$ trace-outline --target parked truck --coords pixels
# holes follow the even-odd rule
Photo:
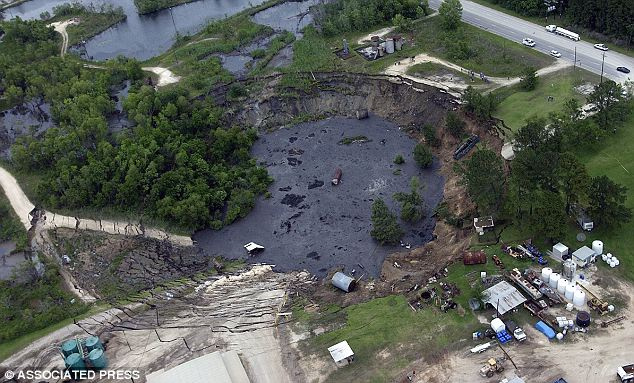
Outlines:
[[[522,328],[518,326],[515,322],[511,320],[507,320],[505,323],[507,329],[509,333],[513,334],[514,338],[518,341],[521,342],[525,341],[527,337]]]
[[[548,25],[545,27],[548,32],[555,33],[560,35],[571,39],[575,41],[579,41],[580,40],[580,36],[576,33],[555,25]]]
[[[621,383],[634,383],[634,364],[628,364],[630,365],[621,366],[617,368],[617,374],[620,379]]]

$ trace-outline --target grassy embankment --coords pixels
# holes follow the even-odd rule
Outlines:
[[[403,296],[390,296],[340,309],[335,306],[327,307],[319,314],[308,313],[295,306],[294,316],[299,321],[298,327],[313,329],[321,326],[330,328],[340,325],[342,326],[300,342],[299,346],[305,353],[314,354],[331,363],[327,348],[346,339],[355,353],[355,361],[345,368],[338,369],[327,378],[326,382],[353,381],[376,382],[393,381],[407,365],[420,358],[427,358],[431,360],[445,350],[454,347],[458,339],[469,337],[472,330],[477,323],[473,315],[468,313],[460,317],[456,309],[444,314],[433,308],[426,308],[414,313]]]
[[[408,41],[403,50],[374,61],[368,61],[355,53],[347,60],[341,60],[333,52],[341,47],[343,37],[349,41],[352,50],[360,46],[357,42],[359,38],[374,30],[378,30],[381,26],[374,27],[370,30],[326,38],[316,32],[314,28],[308,27],[303,39],[296,42],[294,46],[295,58],[289,70],[301,71],[312,70],[339,70],[369,73],[380,73],[396,62],[421,53],[425,53],[454,63],[477,73],[483,72],[488,76],[519,76],[526,65],[538,68],[546,67],[553,62],[552,58],[531,49],[527,49],[519,44],[466,24],[462,23],[458,32],[465,43],[463,47],[452,48],[448,47],[448,42],[458,40],[442,30],[439,17],[431,17],[415,23],[413,33],[404,33]],[[460,51],[457,55],[456,50]]]
[[[147,14],[182,4],[193,2],[198,0],[133,0],[139,14]]]
[[[3,190],[0,194],[0,242],[8,241],[12,241],[16,243],[16,251],[21,251],[27,248],[28,244],[26,231],[10,204]]]
[[[51,19],[47,20],[48,23],[63,21],[75,17],[79,19],[79,24],[69,25],[66,30],[69,38],[69,47],[79,43],[100,33],[120,22],[125,20],[126,16],[122,8],[118,8],[102,6],[101,8],[89,7],[78,5],[68,5],[61,8]]]
[[[579,30],[568,25],[568,22],[558,17],[547,17],[528,16],[522,15],[512,10],[503,7],[488,0],[473,0],[474,2],[496,10],[524,20],[543,26],[554,24],[562,26],[566,28],[571,28],[580,35],[581,40],[589,42],[593,44],[598,43],[606,43],[606,40],[600,40],[590,36],[585,30]],[[623,46],[614,44],[608,44],[610,49],[627,55],[634,56],[634,47]]]
[[[538,87],[532,91],[523,91],[519,85],[501,89],[494,93],[503,100],[493,115],[503,120],[507,126],[516,132],[530,117],[546,117],[549,113],[561,111],[566,101],[572,98],[576,99],[581,105],[586,104],[586,97],[574,89],[578,86],[587,83],[598,84],[599,76],[582,69],[567,68],[552,74],[539,77]],[[547,96],[553,96],[554,100],[549,102]]]

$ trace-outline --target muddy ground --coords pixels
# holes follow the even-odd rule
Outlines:
[[[432,233],[435,221],[431,216],[435,207],[442,200],[443,178],[437,172],[437,162],[429,169],[421,170],[413,159],[412,152],[416,143],[396,125],[373,115],[365,120],[333,118],[311,123],[304,123],[261,136],[252,149],[252,153],[275,180],[269,189],[272,197],[258,200],[255,208],[246,218],[218,231],[208,230],[197,233],[193,238],[208,254],[233,259],[247,259],[243,245],[252,241],[264,246],[266,250],[253,258],[258,261],[277,265],[276,270],[284,271],[305,269],[322,278],[331,267],[342,267],[348,272],[354,269],[359,273],[375,277],[379,274],[384,257],[390,252],[401,249],[401,246],[381,246],[370,237],[372,201],[383,198],[393,211],[397,211],[397,204],[392,197],[395,192],[409,192],[410,179],[415,176],[421,180],[421,193],[425,202],[425,219],[413,225],[400,222],[406,234],[401,240],[405,246],[417,247],[432,239]],[[336,168],[342,168],[343,176],[340,186],[332,186],[331,180]],[[346,145],[340,143],[345,137],[366,136],[367,141]],[[397,166],[392,162],[397,154],[403,155],[405,163]]]

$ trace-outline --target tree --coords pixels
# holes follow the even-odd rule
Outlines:
[[[431,166],[433,161],[433,156],[430,150],[423,144],[420,143],[415,146],[413,154],[414,155],[414,159],[418,165],[422,168],[427,168]]]
[[[470,158],[459,165],[457,170],[462,175],[462,181],[466,186],[470,197],[478,207],[479,213],[493,213],[497,212],[503,200],[504,182],[504,175],[502,165],[502,160],[498,157],[496,153],[488,149],[483,149],[475,152]]]
[[[525,67],[522,75],[520,79],[520,85],[523,89],[527,91],[531,91],[535,89],[538,83],[538,78],[535,69],[531,67]]]
[[[606,176],[599,176],[592,179],[588,192],[590,202],[587,211],[590,216],[597,225],[609,228],[617,228],[621,225],[630,221],[632,216],[632,209],[625,207],[627,188],[612,181]]]
[[[594,118],[603,130],[611,129],[615,132],[616,126],[624,121],[629,113],[629,109],[623,98],[621,85],[609,80],[607,80],[596,86],[594,90],[588,97],[588,102],[596,105],[597,112]]]
[[[532,227],[539,233],[547,237],[552,241],[562,237],[565,231],[567,219],[565,212],[565,206],[558,193],[549,191],[545,191],[539,195],[535,209],[531,217]]]
[[[398,242],[404,233],[398,224],[396,215],[390,211],[384,201],[380,198],[379,198],[373,202],[371,218],[373,227],[370,233],[372,237],[382,245],[387,244],[394,244]]]
[[[475,116],[478,120],[483,121],[490,119],[497,106],[494,96],[490,93],[485,96],[470,85],[465,90],[463,97],[465,110],[469,113]]]
[[[443,27],[447,30],[454,30],[458,28],[462,15],[462,6],[460,0],[445,0],[440,6],[439,10],[439,14],[441,18],[441,23]]]
[[[449,132],[452,136],[456,138],[460,138],[463,134],[465,129],[465,122],[454,112],[447,112],[446,121],[446,127]]]
[[[405,163],[405,161],[402,155],[401,156],[400,154],[396,156],[393,162],[398,165]]]
[[[584,165],[571,153],[565,153],[560,157],[558,173],[560,184],[560,189],[564,196],[565,208],[566,213],[570,213],[571,207],[572,205],[581,203],[585,200],[590,182],[590,178]]]
[[[394,194],[393,198],[401,204],[401,219],[408,222],[413,223],[420,221],[423,217],[423,201],[419,192],[420,186],[420,180],[416,177],[412,177],[410,184],[410,193],[399,192]]]
[[[399,14],[395,15],[395,16],[392,20],[393,25],[398,28],[402,31],[408,32],[413,30],[413,20],[405,17],[399,13]]]

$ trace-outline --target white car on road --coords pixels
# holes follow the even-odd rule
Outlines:
[[[561,53],[556,50],[551,50],[550,53],[550,55],[554,57],[559,58],[561,57]]]
[[[522,44],[529,47],[534,47],[535,45],[535,41],[529,38],[525,38],[522,40]]]
[[[604,44],[594,44],[594,48],[604,51],[608,51],[608,47]]]

